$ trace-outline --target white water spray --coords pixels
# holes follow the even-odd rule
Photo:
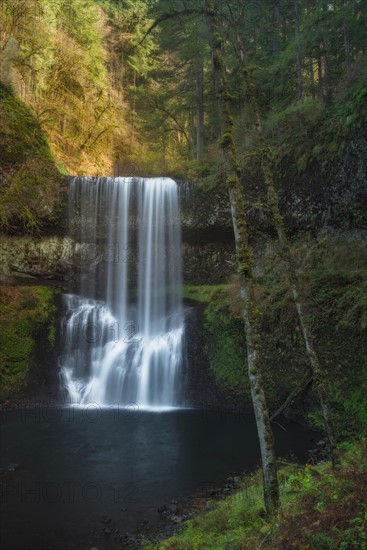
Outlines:
[[[78,177],[71,182],[69,196],[71,233],[82,245],[79,252],[80,282],[79,295],[69,294],[64,296],[66,314],[63,325],[64,354],[61,363],[62,376],[71,402],[80,404],[95,403],[102,405],[122,405],[133,403],[140,407],[169,407],[182,405],[182,348],[184,327],[182,301],[180,221],[177,184],[169,178],[100,178]]]

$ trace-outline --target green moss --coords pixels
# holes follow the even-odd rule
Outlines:
[[[209,304],[217,293],[224,292],[229,289],[229,285],[184,285],[183,290],[183,297],[184,299],[202,303],[203,304]]]
[[[234,147],[233,136],[233,131],[231,126],[230,126],[224,130],[222,134],[220,139],[219,144],[222,148],[223,149],[230,148]],[[231,120],[227,121],[233,125],[233,124]]]
[[[300,269],[300,280],[307,307],[307,315],[313,332],[316,348],[321,364],[326,372],[332,409],[338,432],[342,434],[351,433],[363,433],[367,428],[367,403],[363,397],[367,392],[367,342],[365,336],[367,313],[367,284],[365,275],[367,266],[367,244],[325,238],[317,242],[297,242],[294,247]],[[293,385],[305,370],[306,366],[303,340],[300,334],[292,298],[283,271],[281,260],[275,257],[267,266],[267,272],[262,281],[263,289],[262,304],[263,316],[263,339],[265,343],[266,362],[278,373],[278,393],[284,395],[287,391],[287,380]],[[322,417],[317,397],[313,390],[296,408],[303,418],[308,418],[316,427],[323,429]]]
[[[46,137],[28,107],[17,98],[6,88],[0,84],[0,95],[1,109],[0,113],[2,125],[1,134],[1,139],[3,150],[2,163],[6,164],[18,162],[20,158],[24,159],[28,157],[39,157],[43,159],[52,161],[52,154]]]
[[[316,348],[321,364],[326,371],[332,408],[338,434],[362,433],[367,430],[367,341],[365,335],[367,323],[367,244],[325,238],[318,242],[300,241],[294,244],[302,290],[306,300],[307,314],[314,336]],[[261,327],[261,341],[263,356],[263,369],[267,400],[271,411],[276,410],[297,386],[308,368],[303,339],[298,324],[298,320],[281,258],[275,254],[263,267],[264,273],[256,290],[258,310],[253,313],[259,316]],[[246,405],[251,406],[247,370],[246,349],[239,284],[235,285],[199,286],[184,286],[184,297],[202,304],[201,325],[201,337],[208,359],[210,368],[219,386],[230,396],[240,397]],[[300,419],[322,430],[323,421],[316,392],[312,388],[291,406],[290,412]]]
[[[184,286],[184,298],[204,304],[201,317],[202,323],[201,328],[204,348],[209,360],[209,366],[219,386],[226,389],[231,393],[243,397],[248,391],[248,383],[246,350],[242,317],[235,318],[231,315],[229,298],[228,293],[230,285],[215,285],[211,286]],[[249,394],[246,399],[249,400]]]
[[[43,221],[50,221],[56,203],[58,199],[59,179],[59,173],[54,163],[48,142],[33,114],[26,105],[12,94],[10,90],[0,84],[0,128],[1,170],[3,176],[0,183],[0,229],[5,230],[24,229],[28,231],[38,231]]]
[[[0,317],[2,329],[0,335],[0,401],[18,395],[26,389],[34,367],[35,354],[40,341],[47,350],[51,353],[56,337],[55,317],[57,308],[56,299],[58,292],[53,289],[39,286],[40,287],[2,287],[0,302]]]
[[[327,462],[314,466],[285,465],[279,470],[281,507],[279,513],[272,524],[267,521],[264,514],[262,496],[262,481],[260,472],[243,478],[241,490],[222,501],[213,502],[214,510],[199,515],[186,523],[181,533],[157,544],[145,543],[144,548],[148,550],[198,550],[235,548],[253,550],[263,547],[280,550],[286,547],[316,549],[327,548],[344,549],[355,548],[366,549],[367,508],[362,496],[367,479],[366,442],[362,441],[340,446],[341,463],[337,471]]]

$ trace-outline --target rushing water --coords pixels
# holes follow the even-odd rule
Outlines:
[[[82,245],[80,263],[80,283],[78,294],[64,295],[66,314],[63,325],[63,341],[64,353],[61,363],[62,376],[71,402],[83,404],[94,402],[103,405],[134,403],[141,408],[162,408],[182,405],[182,347],[184,327],[181,288],[181,239],[177,184],[170,178],[102,178],[78,177],[71,182],[69,194],[71,233]]]

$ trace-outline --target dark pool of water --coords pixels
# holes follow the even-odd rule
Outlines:
[[[61,549],[120,548],[117,534],[105,535],[102,529],[116,527],[121,534],[139,528],[140,524],[153,525],[159,521],[158,506],[173,499],[183,499],[207,484],[231,474],[255,468],[259,462],[259,448],[254,420],[247,416],[197,410],[180,410],[158,413],[119,409],[102,411],[91,406],[83,410],[63,408],[55,409],[33,408],[16,412],[3,411],[1,428],[0,473],[1,491],[0,548],[5,549]],[[274,424],[274,429],[278,454],[284,457],[294,456],[303,461],[313,444],[315,434],[306,431],[296,424],[286,424],[287,432]]]

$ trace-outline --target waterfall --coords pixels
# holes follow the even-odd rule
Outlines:
[[[62,336],[64,353],[61,359],[61,373],[70,401],[82,404],[95,403],[102,405],[124,405],[133,403],[140,407],[169,407],[182,405],[182,353],[184,328],[182,298],[181,253],[181,234],[177,184],[171,178],[103,178],[77,177],[71,181],[69,193],[70,234],[77,244],[74,261],[80,278],[77,293],[64,295],[65,315],[62,328]]]

